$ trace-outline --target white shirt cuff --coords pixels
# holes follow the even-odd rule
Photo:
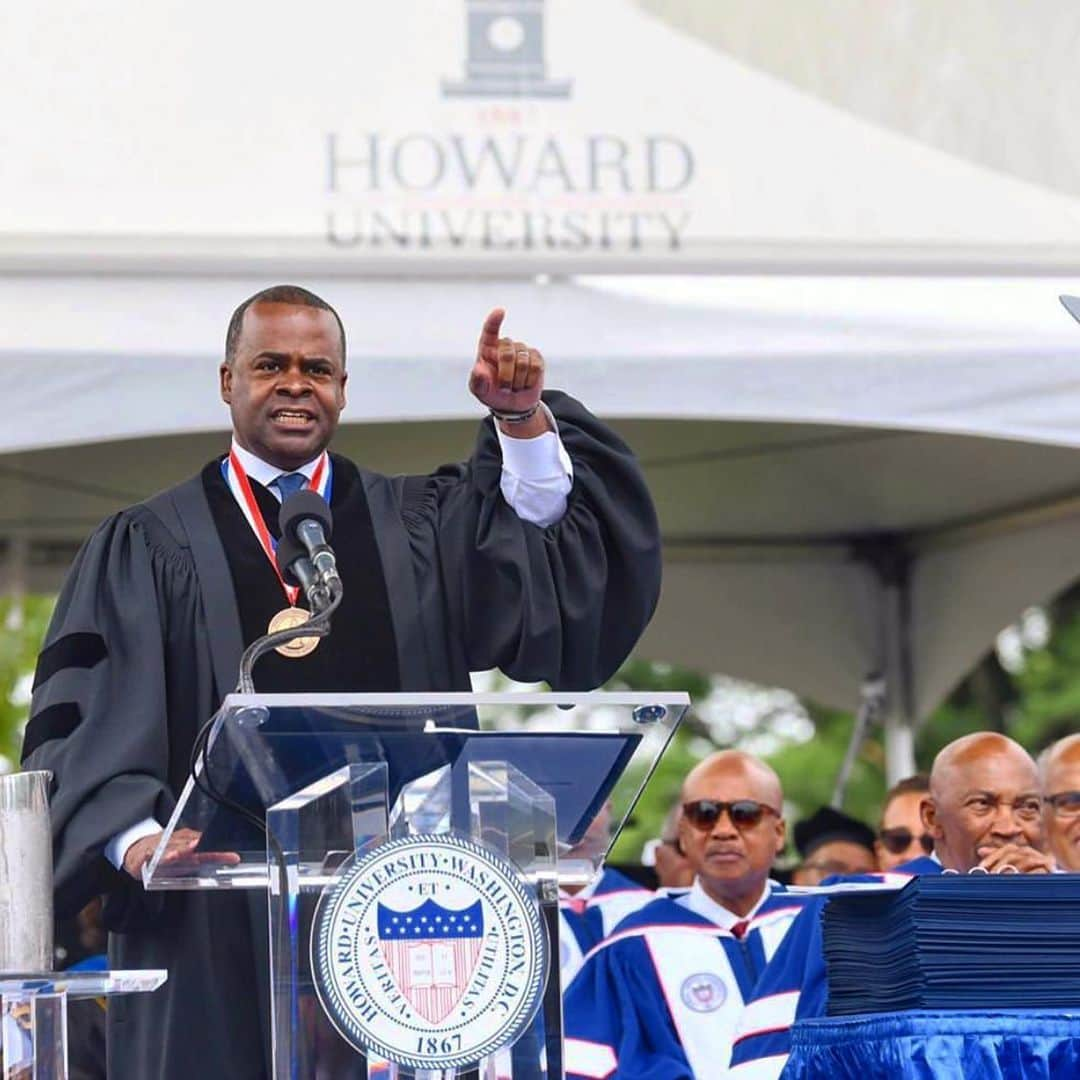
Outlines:
[[[573,485],[573,469],[571,460],[558,433],[555,421],[547,406],[542,404],[553,430],[532,438],[520,439],[505,435],[495,423],[503,459],[500,488],[505,500],[520,518],[541,527],[547,527],[559,521],[566,511],[567,499]]]
[[[155,819],[147,818],[114,836],[105,846],[104,853],[109,862],[118,870],[122,870],[125,855],[132,844],[143,838],[163,831],[163,827]]]
[[[572,463],[559,435],[556,421],[546,405],[541,402],[541,408],[546,415],[552,430],[531,438],[516,438],[504,434],[497,421],[495,427],[501,449],[504,469],[519,479],[537,481],[568,478],[572,481],[573,473]]]

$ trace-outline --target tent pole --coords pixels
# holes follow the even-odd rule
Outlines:
[[[912,676],[910,648],[910,596],[907,572],[884,582],[883,595],[884,634],[887,698],[883,719],[886,780],[889,787],[915,772],[914,735],[914,718],[912,714]]]
[[[853,558],[868,565],[877,579],[879,603],[879,654],[884,684],[884,699],[879,708],[884,736],[886,778],[889,786],[915,772],[913,661],[911,650],[911,606],[910,579],[913,561],[909,536],[899,533],[862,537],[853,544]],[[850,769],[859,748],[849,746],[843,769]],[[842,769],[834,796],[834,807],[838,797],[842,799],[841,781],[846,784],[847,778]],[[860,731],[858,719],[851,741],[861,741],[866,731]]]
[[[886,717],[885,731],[886,778],[887,784],[890,788],[899,781],[915,774],[914,730],[912,724],[892,714]]]

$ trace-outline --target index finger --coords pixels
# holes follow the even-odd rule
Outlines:
[[[1002,853],[1011,850],[1011,846],[1006,845],[988,847],[982,846],[976,849],[976,854],[979,858],[979,864],[984,866],[995,863],[1002,858]]]
[[[499,339],[501,326],[505,316],[505,310],[501,308],[494,308],[487,316],[484,322],[479,341],[480,349],[497,347]]]
[[[999,866],[1023,857],[1024,849],[1015,844],[1009,843],[994,848],[980,860],[980,865],[986,869],[991,870]]]

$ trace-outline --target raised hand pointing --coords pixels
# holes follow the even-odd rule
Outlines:
[[[523,342],[499,335],[506,312],[496,307],[485,319],[478,343],[476,359],[469,378],[469,389],[480,402],[496,413],[513,416],[531,413],[539,401],[544,382],[544,361],[540,352]],[[525,438],[548,430],[547,419],[540,413],[534,413],[530,420],[517,424],[500,421],[503,432]]]

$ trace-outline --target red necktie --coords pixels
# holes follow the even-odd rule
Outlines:
[[[742,920],[731,926],[731,934],[738,940],[742,940],[749,928],[749,920]]]

